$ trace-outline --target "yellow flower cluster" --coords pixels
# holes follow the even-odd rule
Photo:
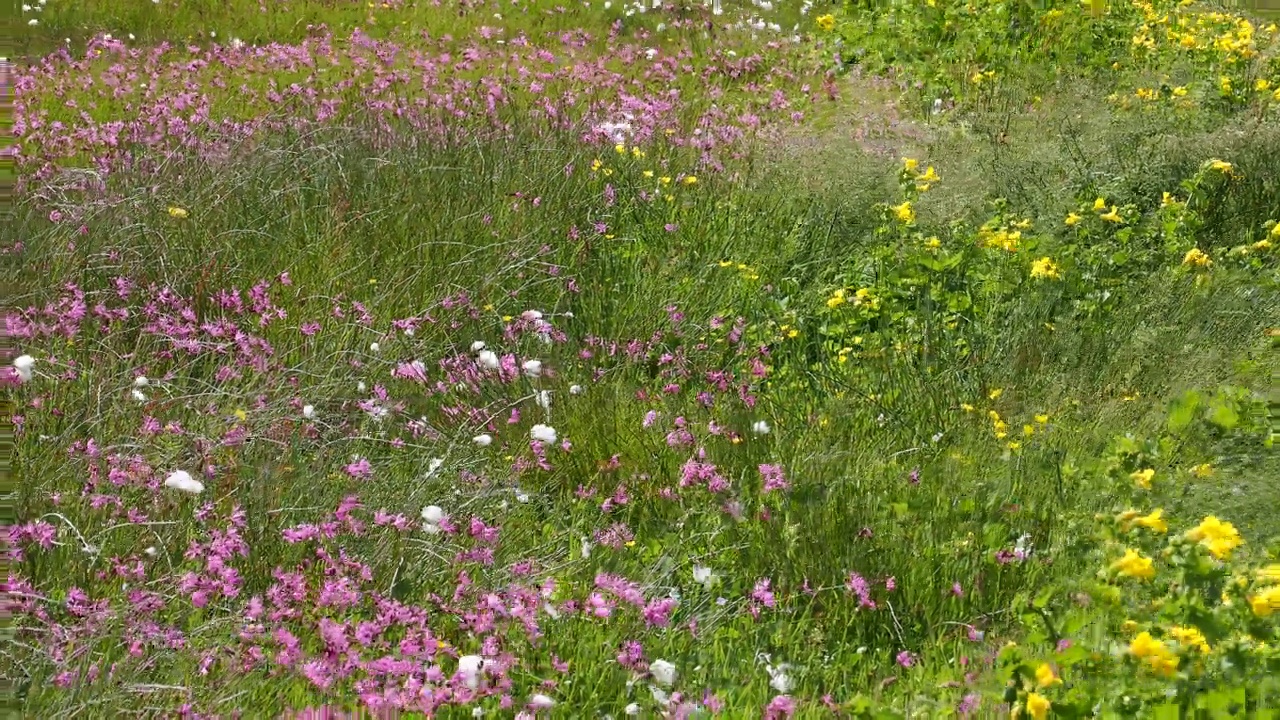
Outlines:
[[[1030,276],[1034,279],[1056,279],[1060,277],[1060,268],[1048,257],[1044,257],[1033,261],[1030,272]]]
[[[1122,531],[1126,532],[1135,526],[1146,528],[1158,533],[1165,533],[1168,529],[1167,522],[1163,519],[1163,509],[1156,509],[1146,515],[1137,510],[1130,509],[1118,514],[1116,520]]]
[[[1150,580],[1155,574],[1152,560],[1142,555],[1134,549],[1127,549],[1124,556],[1112,563],[1111,569],[1123,577],[1130,577],[1140,580]]]
[[[1191,248],[1184,256],[1182,263],[1185,266],[1193,268],[1207,268],[1214,264],[1212,260],[1205,252],[1198,248]]]
[[[1239,533],[1231,523],[1221,521],[1215,516],[1206,516],[1198,526],[1186,532],[1186,538],[1202,545],[1217,559],[1224,559],[1230,556],[1231,552],[1244,542]]]
[[[1154,638],[1149,632],[1144,631],[1140,633],[1130,642],[1129,649],[1130,654],[1148,666],[1159,675],[1170,676],[1176,672],[1179,661],[1178,656],[1159,640]]]
[[[1169,635],[1180,644],[1186,647],[1195,649],[1205,654],[1209,654],[1211,649],[1205,637],[1200,630],[1194,627],[1178,626],[1170,627]]]
[[[1249,601],[1251,609],[1256,616],[1265,618],[1280,611],[1280,564],[1271,564],[1259,570],[1256,575],[1257,583],[1263,587],[1260,591],[1250,596]]]

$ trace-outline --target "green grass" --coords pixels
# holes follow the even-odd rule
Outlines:
[[[27,177],[4,246],[25,245],[0,278],[18,289],[7,304],[48,325],[85,310],[74,330],[16,334],[18,351],[36,357],[35,378],[8,392],[21,419],[15,458],[18,520],[57,526],[50,548],[27,539],[16,567],[29,603],[13,613],[0,669],[28,717],[168,715],[186,703],[202,713],[271,716],[313,705],[352,709],[362,698],[350,678],[323,690],[253,626],[293,632],[306,659],[328,660],[320,619],[360,624],[384,615],[374,596],[423,609],[429,640],[411,620],[395,621],[360,653],[365,660],[431,650],[413,662],[452,675],[457,654],[501,657],[510,686],[478,702],[494,715],[504,693],[520,708],[537,691],[555,697],[555,717],[659,712],[647,678],[618,664],[625,641],[679,668],[675,689],[693,703],[714,692],[730,717],[754,716],[781,694],[799,702],[798,717],[828,717],[821,698],[907,717],[947,717],[968,692],[983,695],[982,716],[995,716],[1010,675],[1049,661],[1068,684],[1042,688],[1059,715],[1137,703],[1151,716],[1233,701],[1275,703],[1274,652],[1233,645],[1244,635],[1276,641],[1275,619],[1248,610],[1262,580],[1221,606],[1227,575],[1276,561],[1274,417],[1263,402],[1280,368],[1270,329],[1280,326],[1278,249],[1261,245],[1280,217],[1275,116],[1205,103],[1189,111],[1125,111],[1104,98],[1133,77],[1095,76],[1035,92],[1011,80],[930,118],[912,89],[846,77],[831,80],[842,99],[805,104],[809,124],[769,126],[764,144],[743,143],[715,173],[694,149],[655,139],[633,155],[522,121],[519,103],[500,137],[472,117],[443,139],[393,121],[274,131],[217,158],[183,152],[108,174],[101,189]],[[303,25],[365,22],[363,4],[224,5],[125,3],[78,8],[50,0],[39,28],[50,38],[106,28],[150,43],[215,27],[249,41],[297,41]],[[1135,669],[1124,619],[1158,634],[1191,623],[1234,663],[1196,674],[1190,650],[1174,682]],[[668,626],[621,602],[606,620],[566,605],[588,603],[602,572],[636,582],[647,602],[679,596]],[[188,581],[218,575],[187,548],[221,543],[232,526],[245,542],[235,593],[198,602]],[[487,20],[488,5],[463,13],[408,4],[377,24],[463,33]],[[1237,524],[1245,543],[1223,567],[1180,533],[1213,513]],[[310,590],[295,615],[246,621],[249,597],[271,597],[280,571],[296,569]],[[609,15],[575,11],[510,19],[509,33],[586,28],[604,38]],[[215,67],[182,77],[211,96],[215,115],[251,119],[271,110],[213,85]],[[1097,576],[1129,546],[1155,558],[1161,574],[1149,585]],[[1165,509],[1173,540],[1116,531],[1112,516],[1124,508]],[[358,496],[360,530],[336,521],[331,536],[288,543],[284,531],[326,523],[349,496]],[[821,48],[772,49],[770,83],[815,67]],[[517,359],[511,376],[476,374],[475,340]],[[533,422],[551,424],[572,449],[548,448],[545,469],[528,443]],[[195,498],[160,485],[171,470],[211,468]],[[78,116],[47,88],[23,100],[70,124]],[[365,593],[350,607],[324,599],[320,588],[342,577]],[[697,460],[714,464],[723,490],[679,482]],[[90,108],[95,123],[128,118],[138,108],[120,99]],[[724,97],[749,107],[772,94],[726,79]],[[437,504],[460,531],[429,534],[418,514]],[[935,168],[941,179],[920,191],[902,156]],[[714,63],[695,30],[668,39],[694,45],[691,65]],[[700,97],[673,113],[687,130],[711,105]],[[765,492],[760,465],[780,465],[790,487]],[[557,332],[543,341],[520,317],[537,309]],[[873,610],[845,586],[851,572],[870,581]],[[789,666],[790,683],[773,683],[758,653]],[[1097,196],[1125,212],[1119,225],[1090,209]],[[470,518],[501,530],[493,543],[471,537]],[[403,531],[374,522],[375,510],[413,520]],[[530,609],[538,634],[509,610],[533,594]],[[1059,278],[1030,277],[1039,258],[1053,258]],[[423,362],[426,383],[395,376],[413,360]],[[1152,490],[1135,490],[1131,471],[1154,469]],[[1183,263],[1193,246],[1215,260],[1207,269]],[[160,608],[142,612],[135,590],[158,593]],[[480,67],[459,77],[508,77],[512,70]],[[1012,252],[987,243],[1017,229]],[[543,362],[537,378],[517,370],[530,357]],[[906,199],[917,215],[909,225],[894,216]],[[719,581],[703,586],[693,568],[710,567]],[[82,611],[72,587],[104,609]],[[1014,683],[1020,707],[1036,686]],[[683,74],[684,94],[706,85]],[[156,639],[180,631],[181,647]],[[371,476],[347,468],[364,458]]]

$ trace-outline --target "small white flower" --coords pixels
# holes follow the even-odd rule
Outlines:
[[[32,356],[24,354],[13,360],[12,365],[17,372],[22,382],[29,382],[33,379],[33,374],[32,370],[35,360]]]
[[[542,371],[542,363],[540,360],[532,359],[526,361],[521,365],[525,375],[532,378],[536,378],[540,376]]]
[[[653,685],[649,685],[648,687],[655,702],[663,707],[667,707],[670,703],[670,697],[666,692]]]
[[[29,20],[27,24],[30,26],[36,26],[40,23],[37,19],[33,18]]]
[[[581,554],[584,559],[589,558],[591,554],[593,545],[584,535],[581,539]]]
[[[624,714],[628,716],[636,716],[640,714],[640,705],[637,703],[631,703],[624,708]]]
[[[148,546],[143,552],[150,557],[155,557],[158,553],[157,549],[153,546]]]
[[[550,411],[551,401],[551,391],[543,390],[536,395],[536,401],[538,405],[548,412]]]
[[[648,48],[645,53],[647,59],[652,60],[656,57],[658,53],[657,49],[653,48]]]
[[[484,709],[478,705],[477,707],[473,708],[472,713],[471,712],[473,718],[480,718],[484,716]]]
[[[365,382],[359,380],[357,387],[358,392],[363,393],[367,391],[367,386]]]
[[[458,672],[462,679],[465,686],[472,690],[477,690],[479,687],[484,664],[483,658],[477,655],[465,655],[458,658]]]
[[[136,388],[131,391],[131,394],[134,400],[140,403],[145,403],[147,399],[146,395],[139,389]]]
[[[756,435],[765,435],[771,433],[771,427],[767,421],[763,420],[758,420],[752,426],[752,432]]]
[[[521,490],[515,490],[515,499],[520,503],[527,503],[529,500],[529,495]]]
[[[714,583],[717,577],[710,567],[695,565],[693,568],[693,577],[694,581],[704,586],[708,590]]]
[[[766,669],[771,678],[770,683],[771,687],[781,694],[785,694],[789,692],[792,687],[792,682],[790,676],[785,672],[789,669],[789,665],[783,663],[777,666],[767,665]]]
[[[380,343],[376,342],[372,342],[369,347],[370,352],[375,353],[380,352]]]
[[[574,395],[578,395],[582,394],[583,390],[581,385],[574,384],[570,386],[569,390],[570,394]]]
[[[530,309],[523,312],[521,316],[525,321],[532,321],[541,320],[543,317],[543,313],[537,310]]]
[[[444,517],[443,509],[435,505],[428,505],[422,510],[421,515],[424,521],[433,525],[439,525]]]
[[[144,376],[137,376],[133,382],[133,386],[136,388],[141,388],[149,386],[150,382],[148,378]]]
[[[558,437],[556,429],[551,426],[543,424],[535,424],[531,429],[531,439],[549,444],[555,443]]]
[[[429,462],[427,476],[429,478],[434,476],[443,464],[444,460],[441,458],[432,458]]]
[[[22,12],[29,12],[33,9],[32,8],[29,4],[23,4],[22,7]]]
[[[198,494],[203,491],[204,485],[199,481],[195,479],[187,472],[183,470],[177,470],[170,474],[164,482],[164,485],[169,488],[193,494]]]
[[[534,709],[549,709],[555,705],[555,701],[547,695],[538,693],[531,696],[529,703]]]
[[[315,410],[313,405],[308,404],[303,406],[302,411],[302,415],[307,419],[313,419],[315,415]]]
[[[486,369],[495,370],[500,367],[500,360],[495,352],[488,350],[482,350],[477,354],[477,359],[480,365]]]
[[[470,348],[472,352],[479,352],[485,349],[486,345],[485,341],[477,340],[471,344]]]
[[[424,532],[430,535],[434,535],[439,534],[441,530],[440,526],[431,523],[423,522],[423,528]]]
[[[492,444],[493,440],[492,436],[488,434],[481,434],[471,438],[474,444],[481,447],[487,447]]]
[[[655,681],[660,685],[666,687],[670,687],[674,684],[678,674],[676,667],[673,663],[662,659],[656,659],[650,664],[649,669]]]

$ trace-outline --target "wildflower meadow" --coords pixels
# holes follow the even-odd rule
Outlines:
[[[7,147],[2,385],[12,451],[5,469],[3,697],[12,717],[337,718],[1280,718],[1280,195],[1280,13],[1188,0],[845,0],[24,0],[2,73],[12,138]]]

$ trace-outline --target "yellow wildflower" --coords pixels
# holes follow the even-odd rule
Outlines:
[[[1274,563],[1259,569],[1256,574],[1257,580],[1260,584],[1280,584],[1280,564]]]
[[[1265,618],[1280,610],[1280,586],[1272,586],[1263,590],[1257,594],[1249,597],[1249,601],[1252,612],[1257,616],[1261,618]]]
[[[627,150],[625,144],[620,143],[615,145],[615,152],[620,155],[625,154]]]
[[[1191,248],[1184,256],[1182,263],[1185,266],[1189,267],[1206,268],[1212,266],[1212,259],[1204,252],[1198,248]]]
[[[928,166],[925,172],[918,176],[917,180],[927,183],[937,182],[940,179],[933,166]]]
[[[1165,675],[1172,675],[1176,670],[1179,660],[1162,642],[1152,637],[1149,632],[1144,631],[1135,637],[1129,645],[1129,652],[1135,657],[1146,662],[1156,672]]]
[[[1003,392],[1003,388],[995,388],[988,392],[988,399],[993,401],[997,399],[1001,396]]]
[[[828,32],[834,29],[835,23],[835,19],[833,15],[829,14],[825,14],[817,17],[815,20],[816,25],[822,30]]]
[[[1082,217],[1074,212],[1070,212],[1066,217],[1064,222],[1066,226],[1070,227],[1075,225],[1079,223]]]
[[[597,158],[593,160],[590,168],[592,172],[597,172],[603,167],[603,163],[601,159]]]
[[[927,248],[934,249],[938,249],[941,245],[939,238],[935,236],[931,236],[925,240],[925,244]]]
[[[967,413],[972,412],[976,409],[972,404],[966,403],[960,403],[960,408]]]
[[[187,218],[189,214],[187,210],[180,207],[172,206],[168,208],[168,212],[171,217],[178,219],[183,219]]]
[[[1176,199],[1169,191],[1164,191],[1162,195],[1161,207],[1168,207],[1178,204]]]
[[[1107,204],[1104,198],[1098,197],[1094,202],[1093,206],[1093,210],[1098,212],[1105,211]]]
[[[1145,490],[1150,489],[1152,480],[1155,474],[1154,469],[1148,468],[1136,471],[1130,474],[1130,477],[1138,487]]]
[[[918,167],[918,160],[914,158],[903,158],[904,169],[909,172],[915,172]]]
[[[668,176],[663,176],[659,178],[660,184],[664,185],[668,185],[672,182],[672,178]]]
[[[1043,257],[1032,262],[1030,276],[1035,279],[1055,279],[1060,277],[1059,267],[1048,257]]]
[[[1169,635],[1174,638],[1177,642],[1187,647],[1195,648],[1201,652],[1207,654],[1212,651],[1204,635],[1196,627],[1175,626],[1170,628]]]
[[[1259,78],[1255,83],[1255,90],[1258,92],[1265,92],[1270,89],[1271,86],[1269,81],[1264,78]]]
[[[899,205],[891,207],[897,219],[907,225],[915,221],[915,214],[910,201],[905,201]]]
[[[1124,556],[1112,563],[1111,568],[1121,576],[1144,580],[1154,577],[1155,573],[1152,560],[1143,556],[1134,549],[1127,549]]]
[[[1162,517],[1163,513],[1163,509],[1156,509],[1147,515],[1135,519],[1135,523],[1140,526],[1159,533],[1165,533],[1168,529],[1166,521]]]
[[[1100,215],[1101,220],[1117,223],[1123,223],[1124,221],[1118,211],[1117,207],[1113,205],[1109,212]]]
[[[1036,692],[1032,692],[1027,694],[1026,704],[1027,714],[1034,720],[1044,720],[1048,715],[1052,703],[1045,697]]]
[[[833,309],[839,306],[846,303],[845,292],[844,288],[840,288],[835,291],[830,298],[826,301],[827,307]]]
[[[643,177],[647,178],[651,178],[654,177],[654,171],[652,170],[644,170],[642,173]]]
[[[688,175],[683,178],[683,183],[687,186],[695,185],[698,181],[696,176],[692,175]]]
[[[1055,685],[1062,684],[1062,680],[1056,675],[1052,667],[1047,663],[1041,663],[1037,668],[1035,674],[1038,688],[1046,688]]]
[[[1213,159],[1208,162],[1208,167],[1213,170],[1228,174],[1232,173],[1233,167],[1231,163],[1218,159]]]
[[[1203,463],[1193,467],[1191,471],[1192,475],[1198,478],[1207,478],[1212,476],[1214,472],[1213,466],[1209,463]]]
[[[1223,559],[1229,556],[1232,550],[1244,543],[1238,532],[1231,523],[1221,521],[1215,516],[1207,516],[1197,527],[1193,528],[1186,533],[1187,538],[1204,546],[1215,558]]]

